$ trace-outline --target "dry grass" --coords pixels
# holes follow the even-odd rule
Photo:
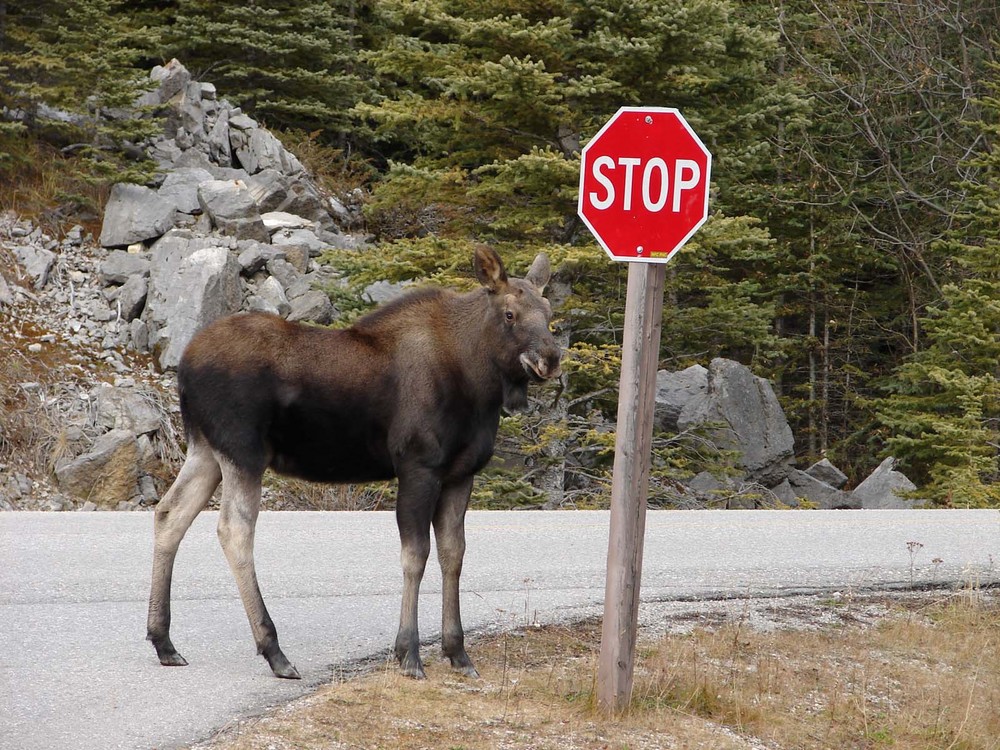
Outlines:
[[[481,639],[474,649],[483,678],[472,682],[455,676],[443,661],[430,661],[427,681],[417,682],[400,677],[389,663],[349,676],[288,707],[229,728],[209,745],[214,750],[273,750],[325,748],[559,748],[783,748],[939,748],[943,750],[983,750],[1000,747],[1000,606],[978,595],[936,595],[907,600],[856,602],[846,605],[815,601],[784,614],[794,626],[764,633],[750,628],[746,618],[709,613],[702,625],[644,643],[631,708],[621,717],[605,718],[595,709],[594,688],[600,629],[594,622],[570,627],[546,627]]]
[[[0,133],[0,206],[42,226],[53,236],[61,235],[63,228],[78,223],[96,236],[100,231],[101,215],[110,187],[109,183],[89,179],[80,161],[62,156],[58,148],[28,134]]]

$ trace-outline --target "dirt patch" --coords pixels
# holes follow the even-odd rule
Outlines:
[[[653,604],[644,609],[634,692],[630,707],[622,716],[606,717],[596,707],[595,688],[601,628],[595,620],[564,626],[536,627],[476,639],[471,648],[482,676],[478,681],[460,678],[428,648],[427,681],[417,682],[399,676],[393,664],[381,660],[347,672],[312,695],[262,716],[237,722],[197,748],[204,750],[282,750],[293,748],[559,748],[771,748],[1000,748],[1000,652],[1000,606],[989,591],[950,591]]]

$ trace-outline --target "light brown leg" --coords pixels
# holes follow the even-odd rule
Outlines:
[[[221,479],[220,467],[208,445],[201,438],[194,438],[190,443],[185,461],[175,481],[157,505],[154,518],[154,550],[147,624],[147,639],[153,643],[161,663],[166,666],[184,666],[188,663],[176,650],[169,637],[171,615],[170,606],[172,571],[179,544],[196,516],[208,503]]]
[[[300,679],[299,674],[280,649],[275,627],[266,609],[255,572],[254,551],[255,526],[259,512],[261,493],[261,477],[239,469],[228,462],[222,461],[223,491],[218,530],[218,535],[226,557],[235,578],[242,601],[249,620],[258,652],[266,658],[274,674],[281,678]]]

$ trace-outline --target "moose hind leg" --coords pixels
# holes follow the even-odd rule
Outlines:
[[[177,651],[169,636],[171,613],[170,603],[172,572],[179,544],[196,516],[208,503],[221,479],[220,467],[211,451],[201,438],[192,438],[185,461],[177,477],[157,506],[154,517],[154,550],[147,624],[147,638],[155,647],[160,663],[165,666],[184,666],[188,663]]]
[[[254,554],[255,526],[259,512],[261,493],[261,476],[238,468],[227,462],[223,462],[223,491],[218,528],[218,535],[226,557],[235,578],[242,602],[248,617],[259,654],[264,656],[276,676],[289,679],[301,679],[298,671],[288,660],[279,647],[276,630],[263,601],[255,571]]]
[[[444,488],[434,519],[434,525],[439,561],[442,573],[442,650],[454,669],[469,677],[479,677],[478,673],[466,651],[460,611],[460,581],[465,550],[465,517],[473,482],[471,477],[461,482]]]

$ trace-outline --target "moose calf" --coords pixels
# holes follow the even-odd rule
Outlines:
[[[404,588],[395,651],[405,675],[423,678],[417,622],[418,591],[430,549],[430,529],[433,525],[443,577],[442,648],[454,668],[471,677],[477,673],[465,649],[459,602],[459,584],[465,548],[464,519],[475,475],[492,456],[501,410],[526,407],[528,385],[558,376],[561,353],[550,331],[551,307],[541,294],[551,275],[547,256],[538,254],[524,279],[509,278],[500,257],[491,248],[477,247],[473,264],[482,288],[464,295],[440,288],[412,292],[363,317],[345,331],[298,325],[267,314],[240,314],[220,319],[200,331],[187,346],[178,370],[180,403],[188,444],[184,465],[156,509],[153,565],[147,631],[163,666],[187,665],[170,640],[170,584],[176,552],[185,532],[222,482],[218,536],[236,580],[258,650],[278,677],[298,679],[298,672],[283,653],[259,589],[252,554],[264,470],[322,482],[360,482],[398,478],[397,521],[401,541]]]

